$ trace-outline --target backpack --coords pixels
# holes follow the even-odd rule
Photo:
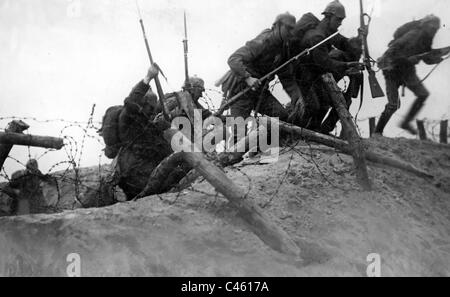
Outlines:
[[[314,14],[310,13],[306,13],[299,19],[295,25],[293,32],[293,37],[300,42],[303,38],[306,32],[307,32],[312,29],[316,28],[320,21]]]
[[[410,31],[421,28],[421,21],[419,20],[415,20],[407,23],[398,28],[394,33],[393,38],[394,36],[394,41],[400,38]]]
[[[123,109],[123,106],[112,106],[106,110],[105,114],[102,120],[102,126],[98,132],[103,138],[106,146],[105,149],[105,154],[107,158],[113,159],[116,157],[119,151],[121,143],[119,135],[119,117]]]

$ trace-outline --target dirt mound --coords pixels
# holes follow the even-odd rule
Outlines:
[[[0,275],[33,275],[66,276],[67,254],[76,253],[81,256],[81,275],[86,276],[113,275],[182,276],[366,276],[367,256],[374,252],[381,256],[381,275],[386,276],[450,276],[450,148],[446,146],[404,139],[375,138],[370,140],[371,147],[380,152],[409,162],[435,176],[432,181],[392,168],[370,165],[369,173],[374,183],[374,192],[360,192],[352,170],[352,159],[327,147],[303,143],[283,150],[278,163],[262,164],[256,160],[249,160],[226,170],[229,177],[249,193],[248,199],[254,199],[275,222],[281,226],[302,249],[301,259],[294,259],[274,251],[262,243],[237,215],[235,209],[205,181],[199,181],[190,189],[180,193],[149,197],[136,202],[124,203],[99,209],[82,209],[56,214],[0,218]]]

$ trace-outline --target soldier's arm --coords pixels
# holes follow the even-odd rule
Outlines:
[[[262,54],[264,53],[265,47],[265,43],[263,39],[258,36],[257,38],[246,43],[246,45],[240,48],[230,56],[228,60],[228,64],[230,68],[239,78],[244,79],[251,77],[251,75],[248,71],[246,64],[254,60]]]
[[[329,55],[329,51],[326,44],[323,44],[312,51],[311,54],[313,60],[316,65],[321,68],[326,72],[341,72],[346,70],[347,66],[346,62],[339,61],[332,59]],[[313,36],[309,39],[309,47],[313,46],[319,43],[323,40],[323,36],[317,35]]]
[[[158,74],[158,69],[152,65],[148,70],[146,76],[140,81],[138,83],[132,90],[128,97],[124,100],[124,104],[125,108],[129,110],[130,112],[135,113],[139,112],[139,107],[133,102],[139,102],[146,94],[151,89],[149,85],[150,81],[154,79]]]
[[[423,62],[427,64],[428,65],[432,65],[437,64],[443,61],[444,60],[441,55],[435,54],[428,54],[430,55],[426,55],[422,58]]]
[[[333,43],[334,47],[335,47],[343,52],[348,56],[351,61],[358,61],[360,58],[362,54],[362,41],[360,37],[348,38],[340,34],[337,35],[337,36],[333,38]]]
[[[132,90],[128,97],[124,100],[124,105],[126,109],[133,113],[135,113],[139,112],[139,106],[135,104],[132,103],[134,102],[138,102],[144,97],[146,93],[150,88],[150,86],[143,81],[141,80]]]

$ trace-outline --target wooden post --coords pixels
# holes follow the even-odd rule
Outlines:
[[[8,133],[21,133],[29,128],[29,125],[28,125],[22,121],[18,120],[14,120],[8,124],[8,127],[4,130]],[[12,144],[4,144],[0,143],[0,169],[1,169],[13,146]]]
[[[442,120],[440,124],[440,143],[444,144],[448,144],[448,120]]]
[[[183,162],[183,155],[180,153],[173,153],[162,161],[153,171],[150,176],[146,186],[142,192],[136,196],[133,200],[134,201],[141,198],[152,195],[159,194],[166,190],[168,190],[163,187],[168,186],[167,182],[170,178],[170,174],[174,172],[174,171],[181,162]]]
[[[424,124],[424,121],[422,120],[416,120],[420,139],[421,140],[427,140],[427,136]]]
[[[325,135],[306,129],[294,125],[271,119],[273,128],[278,122],[279,126],[279,129],[289,133],[291,133],[310,141],[320,143],[349,155],[352,155],[352,150],[348,142],[329,136]],[[385,165],[400,169],[414,174],[420,177],[429,179],[434,177],[433,176],[417,168],[409,163],[367,150],[365,156],[368,161],[377,164]]]
[[[253,232],[264,242],[275,250],[284,253],[295,256],[300,256],[300,249],[284,230],[278,226],[263,212],[261,208],[254,203],[252,198],[247,195],[248,193],[234,184],[226,175],[222,170],[207,160],[202,153],[195,153],[183,152],[183,159],[197,171],[219,192],[226,198],[237,208],[239,216],[245,221]],[[174,151],[181,151],[192,148],[192,142],[176,130],[169,129],[164,132],[164,137],[168,142],[172,144]],[[171,140],[175,135],[182,138],[182,142]]]
[[[359,183],[365,191],[372,191],[372,186],[368,175],[364,149],[361,138],[359,136],[351,115],[347,108],[345,99],[341,91],[337,85],[331,73],[326,73],[322,78],[333,102],[334,107],[339,114],[340,120],[349,142],[351,148],[355,166],[357,179]]]
[[[376,127],[376,119],[375,117],[371,117],[370,119],[369,117],[369,125],[370,137],[372,137],[375,131]]]
[[[9,132],[5,133],[0,131],[0,144],[19,145],[38,147],[45,148],[60,149],[64,146],[62,138],[58,138],[45,136],[25,135],[20,133],[15,133]]]

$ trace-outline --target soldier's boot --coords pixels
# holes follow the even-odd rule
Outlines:
[[[422,108],[426,99],[427,98],[420,97],[415,100],[415,101],[411,107],[403,122],[401,123],[400,127],[413,135],[417,135],[418,134],[417,129],[416,129],[411,125],[411,121],[415,118]]]

